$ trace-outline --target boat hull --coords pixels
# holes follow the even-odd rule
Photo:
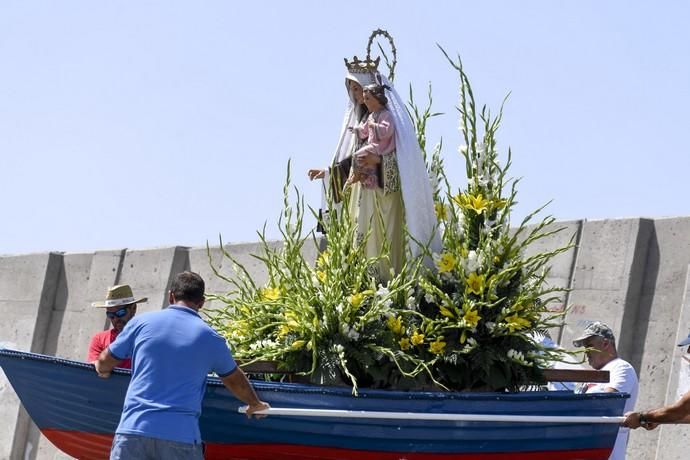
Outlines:
[[[607,460],[614,443],[618,427],[608,424],[527,423],[326,418],[270,416],[260,420],[250,419],[236,411],[242,404],[232,396],[217,379],[209,378],[200,423],[207,459],[306,459],[409,460],[444,459],[519,460],[564,459]],[[99,379],[90,365],[49,357],[0,349],[0,364],[29,414],[45,436],[65,453],[80,459],[108,459],[110,445],[117,425],[130,376],[127,371],[117,371],[108,379]],[[622,415],[626,394],[577,395],[562,392],[478,393],[403,392],[396,391],[363,390],[354,398],[348,388],[282,383],[253,382],[260,397],[275,407],[429,413],[496,414],[579,416],[615,416]]]

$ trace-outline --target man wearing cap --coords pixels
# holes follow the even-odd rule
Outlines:
[[[679,391],[683,393],[678,401],[670,405],[649,411],[643,412],[626,412],[623,426],[635,429],[641,426],[647,430],[651,430],[655,428],[661,423],[690,423],[690,389],[688,388],[690,382],[679,379]],[[690,378],[690,333],[687,338],[678,343],[678,347],[688,347],[684,351],[681,363],[681,376],[685,376],[686,379]]]
[[[92,303],[92,307],[104,309],[106,316],[110,321],[112,325],[111,329],[96,333],[91,339],[89,347],[87,361],[90,362],[97,360],[101,352],[106,349],[115,339],[129,321],[133,318],[136,313],[137,303],[142,302],[147,302],[147,297],[136,299],[130,286],[126,285],[118,285],[108,288],[105,301]],[[125,359],[119,365],[119,367],[131,369],[131,359]]]
[[[587,383],[579,387],[576,391],[582,393],[621,392],[629,393],[630,397],[626,402],[625,407],[626,411],[632,410],[635,404],[639,386],[637,374],[634,369],[629,363],[618,357],[613,330],[602,322],[592,322],[585,328],[582,335],[573,341],[574,347],[584,347],[588,349],[586,353],[587,359],[591,367],[597,370],[609,371],[610,378],[608,383]],[[619,432],[609,460],[624,460],[629,430],[626,428],[621,428]]]

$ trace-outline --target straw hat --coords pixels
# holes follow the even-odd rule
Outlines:
[[[148,300],[146,297],[138,299],[134,297],[131,287],[125,284],[126,285],[118,285],[108,288],[105,301],[92,303],[92,307],[103,308],[132,305],[141,302],[145,302]]]

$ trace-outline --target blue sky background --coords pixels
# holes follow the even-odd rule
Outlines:
[[[253,241],[266,220],[268,236],[275,238],[287,161],[292,157],[293,179],[311,205],[319,207],[319,187],[305,178],[308,167],[327,165],[335,145],[346,101],[343,57],[362,54],[372,29],[385,28],[395,37],[399,59],[395,86],[405,94],[410,82],[421,100],[432,82],[436,109],[447,114],[434,120],[428,134],[432,144],[443,138],[448,172],[454,184],[462,185],[463,166],[458,153],[457,76],[435,45],[461,55],[479,101],[496,110],[505,94],[511,92],[498,138],[503,151],[513,148],[513,176],[522,177],[515,220],[552,198],[548,211],[560,220],[690,215],[688,200],[690,73],[690,3],[682,1],[377,1],[322,2],[312,1],[127,1],[4,1],[0,3],[0,161],[3,222],[0,228],[0,253],[13,254],[51,250],[68,252],[175,245],[201,246],[221,233],[227,242]]]

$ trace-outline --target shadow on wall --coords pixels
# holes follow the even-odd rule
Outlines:
[[[626,306],[633,305],[637,297],[638,308],[625,308],[622,324],[624,331],[629,331],[622,338],[620,347],[624,356],[628,357],[631,364],[640,375],[645,343],[648,333],[649,323],[660,267],[660,252],[658,239],[653,219],[641,219],[641,234],[648,234],[648,238],[642,238],[638,240],[634,258],[632,262],[635,267],[640,266],[640,270],[633,271],[635,277],[629,281],[631,286],[639,286],[638,290],[628,290],[625,301]]]

